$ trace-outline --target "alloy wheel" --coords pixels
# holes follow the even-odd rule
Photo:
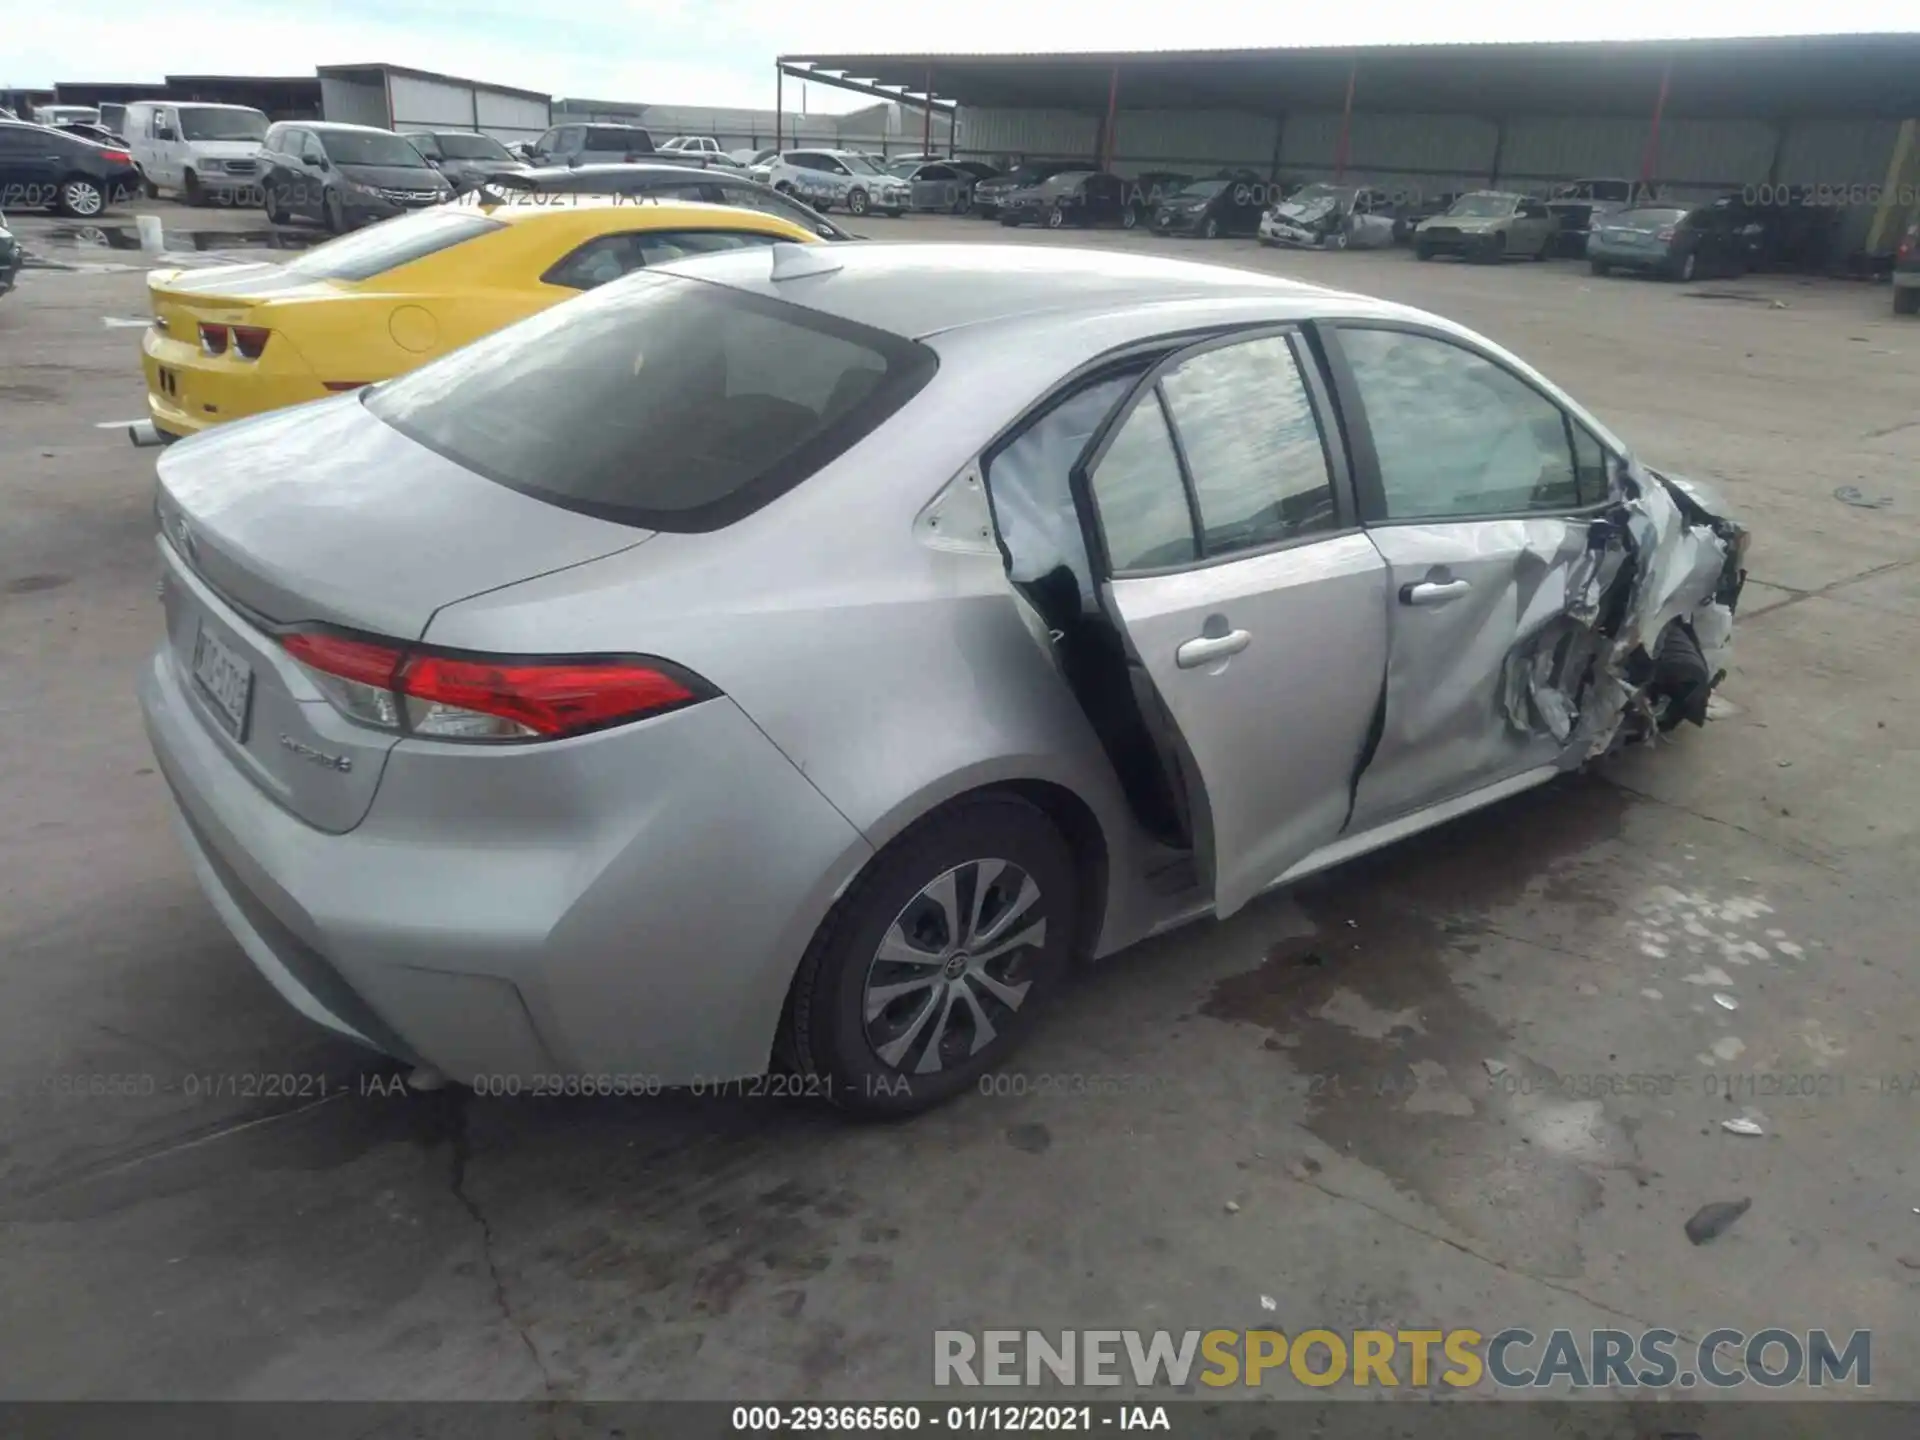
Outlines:
[[[1021,1008],[1032,982],[1027,968],[1047,939],[1046,905],[1037,881],[1021,867],[1004,859],[984,858],[962,862],[925,885],[893,919],[869,963],[860,1005],[866,1040],[879,1060],[897,1071],[927,1075],[968,1060],[994,1041],[1001,1026]]]
[[[62,186],[60,193],[63,206],[73,217],[90,218],[98,215],[105,209],[105,196],[102,188],[90,180],[71,180]]]

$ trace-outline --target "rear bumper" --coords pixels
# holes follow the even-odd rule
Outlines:
[[[1920,269],[1896,269],[1892,274],[1892,284],[1894,289],[1901,289],[1920,288]]]
[[[1595,237],[1588,241],[1585,252],[1588,258],[1617,268],[1650,271],[1667,269],[1673,262],[1673,257],[1665,248],[1653,249],[1615,245]]]
[[[329,392],[294,353],[291,340],[283,334],[274,335],[260,361],[242,361],[230,356],[214,357],[203,354],[198,344],[149,328],[142,336],[142,367],[147,389],[149,417],[158,430],[177,437],[191,435],[228,421],[326,397]]]
[[[757,1074],[765,1070],[792,972],[834,896],[871,853],[865,842],[734,705],[723,698],[623,729],[510,751],[405,740],[393,749],[368,818],[344,835],[318,831],[271,799],[230,763],[190,701],[171,649],[160,650],[141,676],[140,703],[151,746],[173,794],[188,855],[203,890],[256,967],[295,1008],[332,1030],[470,1085],[491,1077],[573,1077],[637,1088]]]
[[[1471,255],[1504,251],[1504,238],[1497,233],[1449,231],[1435,233],[1423,228],[1413,233],[1413,242],[1418,248],[1437,254]]]

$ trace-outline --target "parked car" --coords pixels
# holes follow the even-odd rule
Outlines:
[[[998,215],[1000,204],[1011,194],[1032,187],[1061,174],[1070,172],[1087,173],[1097,168],[1084,161],[1040,161],[1022,163],[1010,171],[981,181],[976,185],[973,196],[973,212],[985,219]]]
[[[1274,207],[1270,207],[1260,219],[1257,235],[1263,245],[1337,249],[1391,246],[1394,222],[1391,196],[1371,187],[1315,183],[1304,185]]]
[[[672,137],[658,147],[660,151],[685,151],[717,155],[724,153],[716,138],[708,136],[691,136],[681,135]]]
[[[146,192],[151,198],[164,190],[179,192],[189,205],[256,193],[262,179],[262,149],[270,123],[263,112],[247,106],[136,101],[125,107],[130,149]]]
[[[1736,215],[1713,206],[1648,205],[1612,212],[1593,229],[1586,249],[1592,274],[1603,276],[1618,268],[1686,282],[1705,277],[1744,274],[1749,266],[1746,247]]]
[[[600,194],[627,197],[647,196],[663,200],[723,204],[776,215],[833,242],[860,239],[801,201],[729,172],[705,172],[671,164],[631,164],[531,170],[525,174],[501,177],[496,187],[503,195],[528,194],[538,197],[566,194]]]
[[[1143,217],[1149,216],[1171,196],[1181,191],[1196,178],[1188,173],[1156,170],[1142,172],[1128,178],[1129,198],[1140,210]]]
[[[80,219],[92,219],[104,213],[113,203],[133,193],[138,178],[129,151],[102,146],[42,125],[0,121],[0,207],[49,209]]]
[[[18,275],[24,264],[24,252],[18,240],[7,227],[4,213],[0,213],[0,297],[9,292],[15,287]]]
[[[98,107],[82,105],[49,104],[34,107],[31,118],[31,122],[52,128],[67,123],[98,123],[101,117]]]
[[[1697,487],[1652,469],[1575,400],[1497,344],[1431,314],[1236,269],[1079,248],[1037,248],[1009,267],[1001,247],[853,247],[714,255],[601,288],[374,389],[233,427],[161,455],[155,504],[166,633],[139,680],[140,707],[195,875],[240,945],[288,1001],[330,1031],[462,1084],[631,1075],[642,1090],[760,1075],[778,1057],[806,1095],[898,1116],[964,1093],[1011,1056],[1075,966],[1543,783],[1616,746],[1703,714],[1729,657],[1746,537]]]
[[[1431,194],[1423,193],[1403,201],[1394,209],[1394,224],[1393,241],[1394,245],[1409,245],[1416,230],[1423,221],[1445,214],[1465,192],[1440,192]]]
[[[404,137],[428,163],[447,179],[455,194],[461,194],[500,175],[524,172],[529,166],[512,155],[502,143],[491,136],[470,131],[409,131]]]
[[[1555,218],[1543,202],[1533,197],[1502,191],[1476,191],[1460,196],[1444,214],[1421,221],[1412,235],[1416,258],[1425,261],[1444,254],[1480,263],[1495,263],[1508,258],[1547,259],[1554,249],[1561,231]]]
[[[525,143],[524,159],[535,165],[609,163],[628,162],[655,154],[656,148],[649,131],[642,127],[616,124],[582,124],[555,125],[535,141]]]
[[[1739,235],[1748,270],[1824,272],[1840,252],[1840,229],[1844,212],[1839,206],[1817,203],[1819,197],[1806,186],[1763,185],[1715,198],[1710,207],[1726,213],[1728,223]]]
[[[163,438],[179,438],[246,417],[386,380],[515,321],[636,270],[730,248],[817,241],[810,231],[769,214],[701,203],[619,204],[611,197],[581,197],[579,203],[554,206],[458,204],[406,215],[299,254],[284,264],[247,264],[152,272],[147,285],[154,320],[142,343],[151,422]]]
[[[973,190],[978,181],[976,176],[946,161],[919,162],[903,162],[891,173],[909,188],[909,209],[917,211],[933,211],[965,215],[971,207]]]
[[[1257,234],[1264,208],[1265,182],[1251,172],[1240,172],[1232,175],[1192,181],[1163,200],[1152,214],[1151,227],[1155,234],[1188,234],[1210,239],[1224,236]]]
[[[293,219],[317,219],[335,234],[413,210],[442,203],[453,195],[453,185],[402,136],[384,129],[330,122],[282,122],[270,126],[262,143],[263,206],[270,222],[281,225]]]
[[[1560,237],[1556,243],[1556,254],[1585,255],[1587,239],[1594,227],[1609,214],[1635,204],[1639,189],[1634,182],[1620,178],[1576,179],[1553,187],[1546,203],[1558,222]]]
[[[1007,197],[1000,206],[998,219],[1003,226],[1034,224],[1054,228],[1112,225],[1131,230],[1141,224],[1147,211],[1135,185],[1115,174],[1099,171],[1067,171]]]
[[[731,157],[742,166],[750,169],[759,166],[767,165],[780,153],[777,147],[755,148],[742,148],[729,152]]]
[[[840,205],[856,216],[877,209],[896,216],[904,212],[910,202],[909,188],[897,177],[888,174],[858,153],[845,150],[787,150],[777,157],[769,170],[769,182],[777,192],[793,194],[822,211]]]

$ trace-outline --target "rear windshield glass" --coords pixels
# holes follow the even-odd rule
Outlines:
[[[368,131],[315,131],[327,156],[336,164],[425,169],[426,161],[404,138],[396,133]]]
[[[446,156],[459,159],[508,160],[512,158],[500,142],[489,136],[477,134],[444,134],[437,137],[440,150]]]
[[[365,280],[503,227],[501,222],[468,210],[432,209],[397,217],[307,250],[285,265],[286,272],[306,279]]]
[[[1662,207],[1649,207],[1623,211],[1614,216],[1611,223],[1622,226],[1661,225],[1677,225],[1686,219],[1691,212],[1685,208]]]
[[[246,142],[263,140],[268,124],[267,118],[263,113],[249,110],[191,107],[183,106],[178,109],[181,137],[188,140]]]
[[[669,274],[637,274],[542,313],[380,387],[364,402],[375,415],[414,440],[491,480],[566,508],[649,529],[692,532],[717,529],[761,507],[854,445],[923,386],[936,368],[932,352],[909,340],[768,298]]]

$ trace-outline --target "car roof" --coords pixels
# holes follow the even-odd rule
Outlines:
[[[524,205],[509,201],[498,204],[479,203],[466,206],[491,219],[511,225],[536,225],[550,220],[557,225],[576,215],[572,223],[588,230],[611,229],[614,218],[625,219],[624,228],[646,230],[688,227],[759,232],[816,241],[820,238],[796,224],[769,212],[697,201],[661,200],[653,198],[579,193],[564,196],[565,204]]]
[[[341,122],[313,121],[288,121],[281,124],[320,133],[359,133],[391,135],[401,138],[397,133],[380,126],[371,126]]]
[[[1340,292],[1259,272],[1134,252],[1101,249],[956,243],[872,243],[831,248],[836,267],[831,272],[774,281],[768,258],[757,250],[702,257],[702,279],[796,303],[917,340],[959,328],[1025,320],[1040,314],[1096,314],[1134,312],[1144,305],[1182,299],[1267,299],[1311,313]]]
[[[702,173],[701,167],[665,162],[643,162],[605,162],[575,166],[547,166],[535,167],[525,172],[523,178],[534,181],[567,177],[618,176],[649,176],[663,179],[696,176]],[[727,171],[728,175],[746,183],[753,183],[738,172]]]

